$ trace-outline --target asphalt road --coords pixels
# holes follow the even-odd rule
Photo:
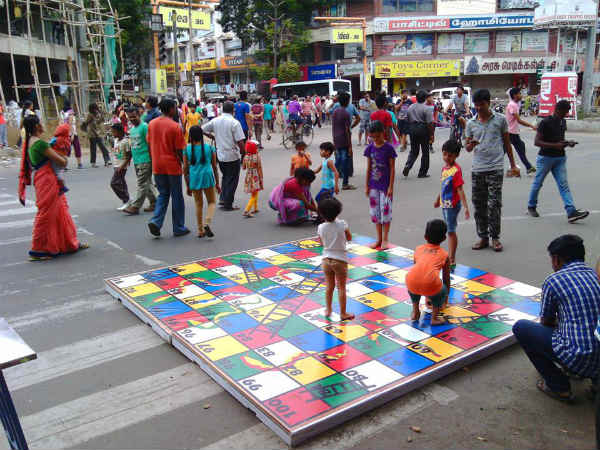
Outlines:
[[[68,199],[82,239],[91,244],[89,251],[45,263],[27,263],[34,204],[25,209],[16,203],[16,165],[0,166],[0,312],[39,354],[39,359],[5,373],[31,448],[168,448],[172,449],[281,448],[286,446],[252,414],[179,353],[104,292],[103,278],[296,239],[316,234],[312,225],[295,228],[277,226],[274,213],[267,206],[268,193],[288,172],[291,153],[282,148],[277,134],[262,153],[266,187],[259,200],[261,212],[255,219],[244,220],[239,212],[217,212],[213,227],[215,239],[172,238],[169,218],[163,228],[163,239],[150,239],[145,227],[150,214],[128,217],[114,210],[120,204],[108,186],[112,169],[73,170],[67,173]],[[593,406],[586,396],[587,383],[573,385],[579,401],[569,407],[541,395],[535,387],[536,373],[520,349],[514,346],[390,403],[304,444],[301,448],[504,448],[585,449],[594,447]],[[476,237],[472,220],[460,223],[458,261],[540,287],[551,269],[545,248],[551,239],[563,233],[577,233],[585,239],[590,264],[600,256],[598,173],[600,158],[595,134],[569,134],[581,144],[569,153],[569,175],[577,206],[592,211],[588,220],[569,226],[553,179],[548,179],[540,197],[539,220],[524,215],[531,178],[505,179],[502,240],[506,250],[499,255],[489,251],[475,252],[469,249]],[[416,168],[407,179],[397,175],[391,241],[408,248],[421,244],[426,220],[442,215],[432,204],[439,188],[440,146],[448,131],[439,131],[429,179],[416,179]],[[345,206],[343,215],[354,232],[373,236],[364,189],[365,162],[355,142],[356,189],[339,195]],[[317,161],[318,143],[331,138],[329,127],[318,131],[310,150]],[[470,154],[460,155],[470,199]],[[186,198],[186,221],[195,230],[193,202]],[[524,132],[529,155],[534,160],[533,133]],[[247,196],[240,187],[237,197],[237,205],[244,206]],[[407,155],[402,152],[396,169],[399,174]],[[131,191],[135,185],[132,170],[127,176]],[[413,425],[421,427],[420,434],[408,430]]]

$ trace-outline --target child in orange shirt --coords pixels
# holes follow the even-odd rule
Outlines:
[[[310,153],[306,151],[307,146],[305,142],[301,141],[298,141],[295,146],[297,153],[293,155],[291,159],[290,176],[294,176],[295,170],[299,168],[308,168],[312,165],[312,161]]]
[[[66,157],[70,156],[71,142],[71,138],[70,133],[71,129],[70,125],[65,123],[58,126],[55,131],[54,136],[50,142],[51,147],[58,153]],[[62,194],[68,192],[69,190],[66,186],[64,180],[64,172],[68,169],[65,167],[61,167],[56,164],[51,163],[57,177],[59,186],[59,193]]]
[[[439,325],[446,322],[437,318],[440,312],[447,304],[450,285],[450,264],[448,253],[439,246],[446,239],[447,227],[443,220],[436,219],[428,222],[426,226],[425,237],[427,243],[416,248],[414,255],[415,264],[406,276],[406,285],[413,304],[411,319],[416,322],[420,317],[419,303],[421,296],[426,296],[431,302],[432,306],[431,325]],[[443,281],[439,278],[440,271],[443,271]]]

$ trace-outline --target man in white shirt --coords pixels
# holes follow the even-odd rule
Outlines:
[[[209,121],[215,118],[216,116],[216,110],[217,108],[213,101],[209,99],[209,100],[206,106],[207,113],[207,117]]]
[[[232,102],[228,101],[223,104],[223,114],[213,119],[202,127],[206,136],[215,140],[217,151],[217,157],[222,175],[222,190],[219,203],[222,210],[227,211],[239,210],[239,207],[234,207],[233,204],[236,190],[238,185],[241,165],[241,159],[245,151],[244,146],[245,135],[240,122],[233,117],[234,105]]]

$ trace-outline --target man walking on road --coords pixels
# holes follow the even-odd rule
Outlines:
[[[350,168],[350,161],[352,157],[351,126],[351,118],[350,114],[346,109],[350,100],[349,94],[345,92],[341,92],[338,97],[339,102],[341,107],[336,108],[332,117],[332,126],[333,142],[336,149],[335,166],[343,180],[342,190],[353,190],[357,188],[349,184]]]
[[[510,99],[511,99],[506,109],[506,118],[508,122],[508,125],[510,141],[523,163],[528,174],[535,173],[536,169],[531,165],[526,155],[526,150],[525,143],[521,140],[519,132],[519,124],[526,126],[535,131],[537,129],[535,125],[530,124],[522,119],[519,114],[521,98],[521,92],[519,88],[514,87],[509,90]]]
[[[240,123],[233,117],[234,105],[232,102],[228,101],[223,104],[223,114],[214,119],[203,126],[203,130],[206,136],[216,141],[217,157],[222,175],[222,189],[220,199],[221,210],[229,211],[240,210],[233,205],[236,190],[238,185],[241,165],[241,160],[245,151],[244,143],[245,139],[244,132]]]
[[[235,118],[240,124],[244,133],[246,140],[252,135],[251,127],[252,129],[252,117],[250,112],[251,108],[249,103],[247,101],[247,92],[243,90],[240,94],[239,101],[235,103]]]
[[[360,146],[363,134],[365,137],[364,141],[364,145],[367,145],[368,130],[370,119],[371,112],[375,110],[375,105],[373,101],[370,97],[369,93],[366,93],[363,98],[359,100],[359,108],[360,123],[359,127],[358,142]]]
[[[171,118],[177,113],[177,104],[171,99],[162,99],[159,105],[162,116],[153,119],[148,126],[148,133],[147,138],[151,153],[152,169],[159,194],[153,216],[148,225],[151,235],[159,237],[169,203],[169,197],[172,201],[172,211],[173,233],[175,237],[187,235],[191,231],[185,227],[185,207],[182,189],[182,152],[187,145],[180,125]]]
[[[410,106],[407,111],[407,116],[409,124],[411,149],[402,174],[407,177],[419,154],[421,151],[421,161],[418,178],[424,178],[429,177],[428,173],[430,162],[430,157],[429,150],[434,138],[433,113],[432,109],[424,103],[428,95],[427,91],[421,90],[417,93],[417,103]]]
[[[568,218],[569,224],[588,217],[589,211],[575,209],[573,198],[568,184],[566,163],[567,159],[565,152],[565,147],[574,147],[577,143],[573,141],[565,141],[565,134],[567,127],[565,118],[571,107],[568,101],[562,100],[556,104],[554,114],[543,119],[537,129],[535,145],[541,147],[536,160],[537,170],[536,176],[532,184],[528,204],[528,213],[533,217],[539,217],[537,210],[538,194],[548,173],[551,172],[557,184]]]

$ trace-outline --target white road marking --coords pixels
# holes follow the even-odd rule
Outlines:
[[[144,324],[140,324],[110,333],[83,340],[47,351],[39,353],[37,359],[26,365],[15,366],[4,371],[7,383],[11,390],[20,389],[71,373],[108,362],[131,354],[137,353],[166,343],[152,329]]]
[[[6,229],[21,228],[26,227],[34,225],[33,224],[34,219],[26,219],[24,220],[8,222],[0,222],[0,229]],[[77,215],[73,215],[71,216],[74,220],[75,219],[79,216]]]
[[[103,391],[73,400],[22,418],[21,422],[26,434],[30,448],[42,449],[76,447],[84,442],[169,412],[176,409],[218,394],[224,391],[193,363],[188,363],[172,369]]]
[[[0,202],[0,206],[20,205],[22,206],[19,200],[15,198],[16,199]],[[28,200],[26,200],[26,206],[31,206],[35,205],[35,202]]]
[[[15,198],[15,196],[13,195],[8,194],[0,193],[0,198]],[[5,190],[4,188],[3,190]]]
[[[136,254],[135,257],[145,264],[149,266],[161,265],[165,264],[165,262],[146,257],[138,254]]]
[[[0,217],[7,216],[11,216],[29,214],[34,214],[37,212],[37,208],[33,207],[23,207],[19,208],[9,209],[4,210],[0,210]]]
[[[120,245],[110,240],[108,240],[107,239],[106,244],[118,250],[124,250]]]
[[[0,242],[0,246],[16,244],[26,242],[30,242],[32,238],[31,235],[27,235],[29,236],[25,236],[13,238],[1,241]]]

